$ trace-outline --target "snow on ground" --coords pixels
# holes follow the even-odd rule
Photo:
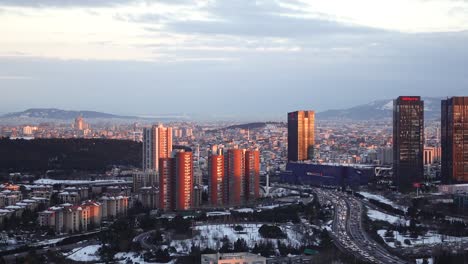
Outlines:
[[[162,264],[162,263],[149,262],[145,262],[142,253],[130,252],[119,252],[121,253],[117,253],[114,257],[115,260],[118,261],[117,263],[125,264],[129,262],[126,261],[131,261],[131,263],[146,264],[146,263],[157,264]],[[172,260],[172,261],[163,264],[173,264],[176,263],[176,260]]]
[[[35,185],[45,185],[64,184],[91,184],[110,183],[127,183],[127,181],[123,180],[97,180],[93,181],[85,180],[58,180],[50,179],[42,178],[44,179],[39,179],[35,181],[34,182]]]
[[[256,207],[258,209],[269,210],[279,207],[288,206],[293,204],[291,203],[282,203],[280,204],[264,205]]]
[[[190,253],[191,244],[198,245],[202,248],[208,247],[214,249],[218,249],[223,245],[222,240],[226,235],[232,244],[238,239],[240,238],[244,239],[249,247],[253,248],[255,244],[264,241],[269,241],[266,239],[262,238],[258,231],[262,224],[235,224],[231,225],[225,224],[220,225],[204,225],[194,227],[200,233],[191,239],[181,240],[173,240],[170,245],[171,246],[175,247],[178,253]],[[287,234],[288,239],[283,239],[280,241],[293,246],[301,246],[303,236],[302,232],[296,232],[293,228],[294,226],[284,225],[279,227]],[[242,226],[243,230],[239,232],[235,231],[234,227],[238,225]],[[272,239],[274,246],[276,246],[276,239]]]
[[[424,259],[416,259],[416,264],[423,264]],[[433,264],[434,262],[432,258],[428,258],[428,260],[427,258],[428,264]]]
[[[391,224],[400,225],[405,225],[405,224],[409,225],[409,222],[404,219],[404,218],[391,215],[375,210],[369,208],[367,214],[370,219],[375,221],[378,220],[387,222]]]
[[[451,242],[455,242],[468,241],[468,237],[453,237],[444,235],[436,234],[438,233],[429,232],[424,236],[420,236],[415,239],[410,237],[409,234],[407,235],[400,234],[398,231],[393,231],[394,236],[394,240],[389,240],[385,236],[386,230],[378,230],[377,233],[385,240],[386,244],[393,248],[397,247],[394,241],[398,241],[401,243],[401,247],[408,247],[426,245],[438,244],[442,243]],[[409,239],[412,245],[408,245],[403,242],[407,239]]]
[[[373,199],[392,206],[395,208],[405,211],[407,211],[407,207],[402,206],[397,204],[390,200],[380,195],[370,193],[366,192],[358,192],[366,198],[369,199]]]
[[[252,213],[255,211],[251,208],[243,208],[234,210],[233,211],[241,213]]]
[[[213,212],[208,212],[206,213],[207,217],[214,216],[228,216],[232,214],[228,211],[215,211]]]
[[[61,238],[53,239],[41,241],[35,244],[35,245],[40,246],[52,245],[57,243],[60,242],[66,238],[67,237],[65,237]]]
[[[91,245],[81,248],[77,248],[72,250],[71,254],[66,257],[69,259],[74,261],[89,262],[94,261],[98,261],[101,259],[98,255],[98,250],[100,249],[101,245]]]

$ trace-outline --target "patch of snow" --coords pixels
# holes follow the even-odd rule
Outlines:
[[[213,212],[208,212],[206,213],[207,217],[214,216],[227,216],[231,215],[231,213],[227,211],[215,211]]]
[[[407,207],[401,206],[386,198],[380,195],[370,193],[366,192],[358,192],[366,198],[369,199],[373,199],[386,204],[390,205],[395,208],[405,211],[407,211]]]
[[[393,101],[389,101],[389,102],[381,107],[380,110],[393,110]]]
[[[45,179],[41,179],[34,181],[35,186],[36,185],[45,185],[64,184],[97,184],[104,183],[102,184],[109,183],[127,183],[127,181],[123,180],[97,180],[93,181],[85,180],[61,180],[47,179],[43,178]]]
[[[391,215],[375,210],[369,208],[367,214],[370,219],[375,221],[378,220],[387,222],[391,224],[402,225],[409,225],[409,222],[404,219],[404,218]]]
[[[416,264],[423,264],[424,259],[416,259]],[[433,258],[429,258],[427,259],[428,263],[429,264],[433,264],[434,262]]]
[[[222,239],[226,236],[232,244],[238,239],[244,239],[249,247],[252,248],[258,243],[262,241],[271,241],[276,248],[276,239],[265,239],[259,234],[258,230],[263,224],[221,224],[219,225],[204,225],[196,226],[195,228],[199,233],[191,239],[181,240],[172,240],[170,246],[175,247],[179,254],[188,254],[192,245],[197,245],[203,248],[219,249],[222,245]],[[293,226],[283,225],[279,227],[287,234],[287,239],[279,239],[284,243],[293,246],[298,247],[304,244],[303,238],[304,238],[303,232],[297,230],[293,230]],[[243,230],[238,232],[234,230],[234,226],[243,226]]]
[[[234,210],[233,211],[241,213],[252,213],[255,211],[251,208],[243,208]]]
[[[101,247],[101,245],[92,245],[81,248],[75,249],[72,252],[67,258],[74,261],[87,262],[98,261],[101,259],[98,255],[98,251]]]
[[[117,263],[125,264],[129,262],[127,261],[131,261],[131,263],[146,264],[146,263],[157,264],[172,264],[176,263],[176,260],[172,260],[172,261],[166,263],[162,263],[148,262],[144,261],[143,255],[142,253],[130,252],[119,252],[121,253],[117,253],[114,257],[114,260],[118,261]]]
[[[425,236],[420,236],[417,238],[412,238],[406,234],[401,234],[397,231],[393,231],[394,236],[393,239],[385,237],[386,230],[378,230],[377,232],[384,240],[387,245],[393,248],[396,248],[395,242],[398,241],[401,243],[401,247],[411,247],[425,245],[431,245],[444,243],[457,242],[462,242],[468,241],[468,237],[455,237],[443,235],[432,232],[427,232]],[[411,242],[411,245],[408,245],[403,242],[407,239]]]
[[[62,241],[67,237],[62,237],[64,238],[59,238],[47,240],[41,241],[35,244],[38,246],[41,246],[52,245]]]

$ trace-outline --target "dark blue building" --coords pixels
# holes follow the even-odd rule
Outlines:
[[[374,166],[356,165],[353,166],[328,164],[327,165],[321,164],[299,163],[291,162],[287,164],[286,169],[280,176],[280,181],[284,183],[319,186],[331,186],[356,188],[362,185],[367,185],[369,181],[374,177],[375,173]]]

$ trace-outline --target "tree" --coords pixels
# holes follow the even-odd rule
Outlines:
[[[249,248],[246,241],[244,239],[240,238],[234,243],[234,247],[233,252],[248,252]]]
[[[222,240],[220,241],[222,241],[222,245],[219,251],[221,253],[228,253],[232,252],[233,248],[232,250],[232,245],[228,237],[226,236],[224,236]]]
[[[276,239],[282,239],[287,238],[287,235],[277,226],[268,225],[264,224],[259,228],[259,232],[261,236],[265,238]]]
[[[236,225],[234,228],[235,231],[240,232],[244,230],[244,228],[240,225]]]

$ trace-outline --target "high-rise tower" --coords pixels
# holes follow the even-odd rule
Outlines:
[[[394,175],[395,183],[399,190],[403,192],[410,191],[415,186],[423,181],[424,175],[423,159],[424,145],[424,103],[419,96],[401,96],[394,100],[393,119],[393,137]]]
[[[441,136],[442,158],[442,181],[447,184],[468,182],[468,97],[453,97],[441,101],[441,111]]]
[[[143,170],[146,171],[150,170],[154,171],[158,171],[159,163],[159,158],[166,158],[170,157],[172,150],[172,128],[161,125],[157,126],[155,125],[150,128],[144,128],[143,135]]]
[[[218,149],[217,147],[213,147],[210,154],[208,158],[209,178],[209,198],[211,206],[219,206],[223,205],[228,200],[226,196],[227,194],[226,188],[225,165],[225,161],[222,149]]]
[[[288,161],[300,161],[309,160],[313,159],[314,152],[313,148],[315,143],[315,111],[297,111],[295,112],[288,113]]]

